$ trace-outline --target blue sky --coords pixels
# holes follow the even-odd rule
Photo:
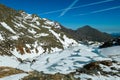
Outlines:
[[[76,29],[85,25],[89,25],[104,32],[120,32],[120,0],[0,0],[0,4],[1,3],[9,7],[13,8],[17,10],[23,10],[27,12],[32,14],[36,14],[43,18],[47,18],[58,22],[62,24],[64,26],[72,29]]]

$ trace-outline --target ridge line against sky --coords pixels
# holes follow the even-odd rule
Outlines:
[[[109,8],[98,10],[87,13],[74,15],[75,16],[87,15],[97,13],[103,12],[111,10],[120,8],[120,6],[117,6]]]
[[[83,7],[92,6],[93,5],[105,3],[110,2],[115,0],[104,0],[102,1],[96,2],[83,5],[78,6],[76,7],[72,7],[68,9],[70,10],[75,9]],[[51,11],[39,14],[39,15],[43,15],[48,14],[55,13],[59,12],[64,11],[67,9],[65,8],[63,9],[62,9]]]
[[[69,5],[59,16],[60,17],[64,15],[76,4],[79,0],[74,0],[74,2],[71,2],[73,3]]]

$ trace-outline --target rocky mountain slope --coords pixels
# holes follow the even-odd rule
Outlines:
[[[119,38],[115,38],[108,41],[106,41],[99,47],[102,48],[103,48],[115,46],[120,46],[120,38],[118,37]]]
[[[73,45],[77,43],[75,40],[69,38],[65,33],[60,30],[61,28],[60,24],[50,20],[43,18],[38,17],[40,16],[29,14],[23,11],[17,11],[10,8],[3,6],[5,5],[0,5],[0,54],[3,55],[15,55],[17,57],[22,58],[33,57],[43,53],[48,53],[63,50],[63,49],[68,47],[69,45]],[[25,54],[30,54],[28,55],[23,55]]]

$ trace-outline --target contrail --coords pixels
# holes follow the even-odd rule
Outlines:
[[[78,8],[90,6],[103,3],[114,1],[115,0],[103,0],[105,1],[101,1],[88,4],[82,5],[76,7],[72,7],[68,9],[70,10],[73,9],[77,9]],[[51,11],[39,14],[41,15],[54,13],[60,12],[65,10],[67,9],[61,9],[59,10]]]
[[[93,13],[97,13],[107,11],[115,9],[120,8],[120,6],[116,6],[116,7],[109,8],[101,10],[90,12]]]
[[[65,15],[65,13],[67,13],[76,3],[80,0],[76,0],[70,5],[61,13],[59,17]]]
[[[105,9],[93,11],[87,14],[86,12],[86,14],[82,14],[74,15],[75,16],[87,15],[97,13],[103,12],[116,9],[120,8],[120,6],[117,6],[113,7]]]

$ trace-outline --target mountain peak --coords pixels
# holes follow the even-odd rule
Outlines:
[[[105,42],[104,41],[112,39],[112,38],[109,34],[105,33],[102,32],[88,25],[81,27],[76,30],[71,30],[63,28],[65,29],[63,31],[67,33],[67,34],[71,34],[72,37],[78,41],[83,40],[81,41],[87,40],[92,41],[96,41],[103,42],[101,41]]]
[[[85,25],[85,26],[78,28],[77,31],[82,30],[80,29],[85,30],[98,30],[88,25]]]
[[[87,25],[86,25],[81,28],[93,28],[91,26]]]

